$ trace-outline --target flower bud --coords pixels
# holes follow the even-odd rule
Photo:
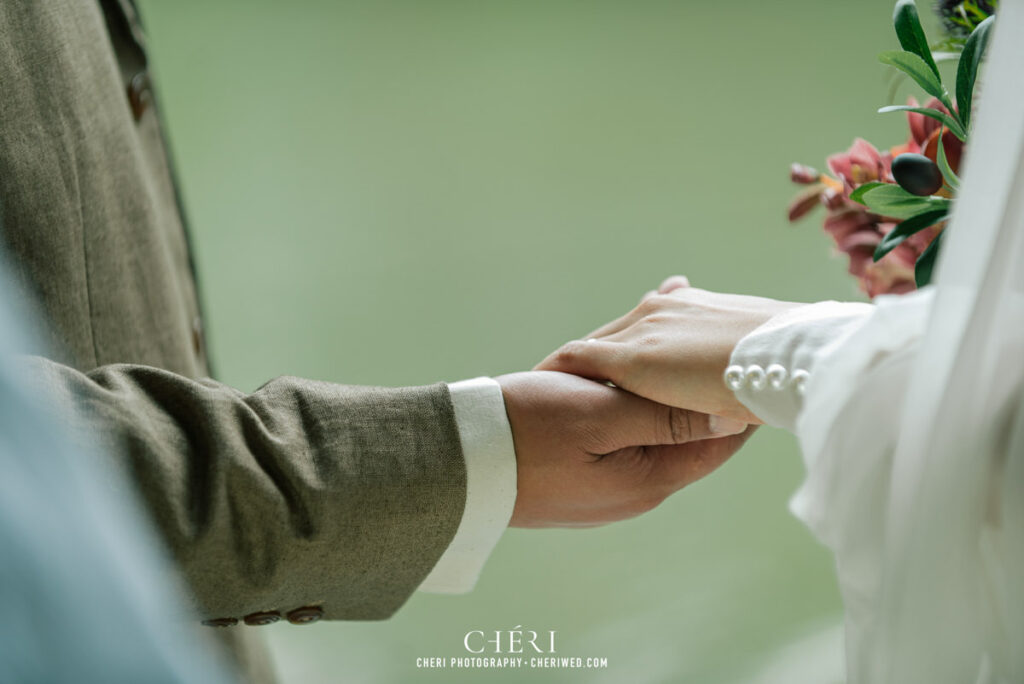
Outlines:
[[[793,182],[801,184],[810,184],[818,181],[819,177],[818,171],[811,167],[796,163],[793,163],[790,169],[790,177]]]
[[[821,200],[822,202],[828,210],[833,211],[843,208],[847,203],[844,193],[833,188],[826,188],[821,194]]]
[[[789,206],[788,211],[788,217],[791,222],[798,220],[821,203],[820,194],[823,188],[820,184],[816,184],[802,190],[794,197]]]

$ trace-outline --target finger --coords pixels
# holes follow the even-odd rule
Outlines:
[[[664,445],[676,445],[741,433],[747,428],[747,424],[737,420],[659,404],[621,390],[614,390],[615,394],[595,414],[595,420],[599,421],[610,441],[610,451],[631,446]]]
[[[708,439],[681,445],[668,445],[648,447],[646,451],[654,461],[651,476],[656,484],[667,486],[672,493],[709,475],[724,463],[746,443],[759,426],[750,425],[744,431],[731,436]]]
[[[601,338],[624,330],[643,317],[644,313],[637,307],[626,314],[598,328],[587,335],[584,339],[588,339]],[[648,300],[658,293],[650,291],[641,299],[641,303]]]
[[[677,289],[690,287],[690,282],[686,276],[678,275],[674,275],[666,279],[660,286],[657,291],[659,294],[667,294]]]
[[[617,382],[624,363],[625,346],[619,344],[591,338],[587,340],[578,340],[567,343],[550,355],[536,366],[535,370],[559,371],[595,380]]]
[[[641,305],[662,293],[656,290],[650,290],[643,295],[640,301],[639,305],[623,316],[608,323],[598,328],[585,337],[584,339],[589,339],[605,337],[622,331],[644,317],[648,311],[644,309]]]
[[[650,312],[642,307],[638,306],[625,315],[598,328],[583,339],[599,338],[614,334],[627,328]],[[677,275],[668,278],[662,283],[658,290],[651,290],[645,293],[639,302],[642,304],[660,295],[667,294],[675,290],[691,287],[689,281],[685,276]]]

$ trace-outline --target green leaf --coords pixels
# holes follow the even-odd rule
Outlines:
[[[972,107],[973,92],[978,70],[984,55],[987,45],[991,28],[995,18],[991,16],[978,25],[967,39],[958,66],[956,78],[956,95],[959,108],[959,115],[965,129],[969,126]]]
[[[932,71],[923,59],[917,55],[906,51],[884,51],[877,56],[882,63],[893,66],[909,75],[927,93],[937,98],[952,111],[948,95],[936,71]]]
[[[943,137],[945,131],[941,129],[937,141],[937,164],[942,174],[945,181],[954,192],[959,191],[959,178],[949,165],[945,152]]]
[[[887,101],[895,101],[898,89],[906,77],[906,74],[897,70],[890,71],[890,76],[887,77],[888,86],[887,95]],[[940,63],[959,60],[960,55],[960,51],[935,51],[936,46],[932,44],[932,55],[935,62]]]
[[[932,56],[925,34],[921,25],[914,0],[898,0],[894,10],[893,21],[897,36],[903,49],[919,57],[934,76],[936,81],[940,80],[938,68]]]
[[[898,111],[907,111],[917,113],[939,121],[945,125],[962,141],[966,141],[966,133],[960,123],[946,113],[935,109],[924,107],[915,107],[904,105],[894,105],[880,108],[878,113],[888,113]]]
[[[870,181],[859,186],[849,194],[849,198],[855,202],[864,203],[862,198],[865,193],[872,189],[887,184],[877,181]]]
[[[947,212],[943,210],[935,210],[922,213],[907,219],[898,224],[891,232],[887,234],[876,248],[872,259],[877,262],[910,236],[939,222],[947,216]]]
[[[915,267],[915,280],[918,287],[920,288],[930,284],[934,269],[941,247],[941,241],[946,231],[941,231],[935,238],[925,249],[917,261]]]
[[[872,212],[885,216],[900,219],[907,219],[924,212],[934,210],[941,210],[948,211],[952,204],[951,200],[937,196],[923,197],[914,195],[893,184],[884,184],[869,190],[862,195],[860,202],[866,205]]]

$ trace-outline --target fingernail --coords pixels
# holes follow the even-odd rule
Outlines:
[[[739,420],[721,416],[713,415],[709,415],[709,429],[712,434],[723,436],[737,434],[744,431],[747,427],[747,423]]]

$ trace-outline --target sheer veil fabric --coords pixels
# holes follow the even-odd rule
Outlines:
[[[1024,681],[1024,330],[1024,0],[1002,0],[982,82],[959,195],[943,248],[935,286],[905,297],[879,298],[875,313],[847,342],[818,361],[797,428],[808,476],[791,503],[791,508],[834,553],[846,611],[846,648],[848,684],[1005,684]]]

